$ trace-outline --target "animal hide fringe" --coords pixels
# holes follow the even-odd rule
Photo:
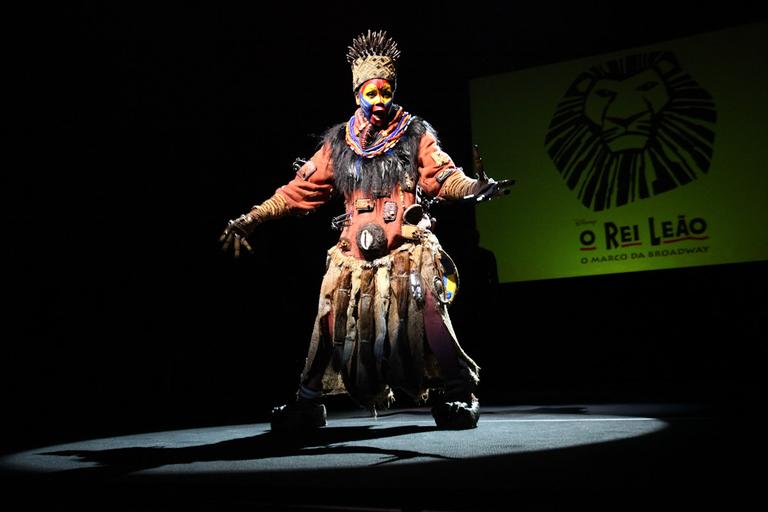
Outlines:
[[[346,256],[335,246],[328,251],[327,268],[321,287],[318,310],[302,380],[322,375],[324,394],[347,393],[359,403],[372,409],[389,407],[393,400],[393,389],[400,389],[416,401],[426,401],[430,389],[445,388],[447,375],[441,369],[427,341],[424,318],[425,308],[434,303],[439,304],[437,313],[449,332],[463,377],[472,388],[477,384],[479,369],[475,362],[461,349],[450,322],[446,305],[439,301],[426,301],[411,291],[410,275],[414,272],[424,294],[430,293],[437,299],[439,292],[433,285],[436,279],[442,280],[439,242],[432,234],[420,243],[406,243],[382,258],[366,261]]]

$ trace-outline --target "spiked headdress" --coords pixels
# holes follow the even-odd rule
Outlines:
[[[352,45],[348,47],[347,60],[352,67],[353,87],[355,91],[365,82],[371,79],[378,78],[385,79],[391,82],[394,88],[396,81],[396,72],[395,65],[401,55],[396,42],[387,36],[385,31],[372,32],[368,30],[367,34],[361,34],[353,40]]]

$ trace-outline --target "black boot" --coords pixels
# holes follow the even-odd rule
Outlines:
[[[459,430],[476,428],[480,413],[479,408],[479,401],[472,393],[468,396],[458,400],[449,400],[439,403],[432,407],[431,411],[437,427],[446,430]]]
[[[327,417],[325,405],[317,401],[304,399],[299,399],[292,403],[273,408],[271,418],[271,429],[274,431],[292,431],[309,430],[325,426],[327,423]]]

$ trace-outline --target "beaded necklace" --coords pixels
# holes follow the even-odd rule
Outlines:
[[[367,122],[364,118],[360,109],[351,117],[345,128],[345,137],[347,145],[359,156],[365,158],[372,158],[382,154],[395,146],[400,139],[405,133],[412,119],[412,115],[403,110],[402,107],[397,107],[397,112],[387,128],[381,131],[377,137],[378,141],[368,147],[364,148],[360,135],[362,128]]]

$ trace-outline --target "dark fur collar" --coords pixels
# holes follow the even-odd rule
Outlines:
[[[330,143],[332,150],[332,158],[336,188],[345,195],[350,195],[356,190],[361,190],[369,197],[388,197],[399,182],[403,190],[413,192],[418,181],[418,149],[421,137],[428,130],[434,135],[434,131],[428,123],[415,116],[405,134],[395,146],[386,153],[372,158],[360,158],[345,142],[345,123],[333,127],[326,132],[323,143]]]

